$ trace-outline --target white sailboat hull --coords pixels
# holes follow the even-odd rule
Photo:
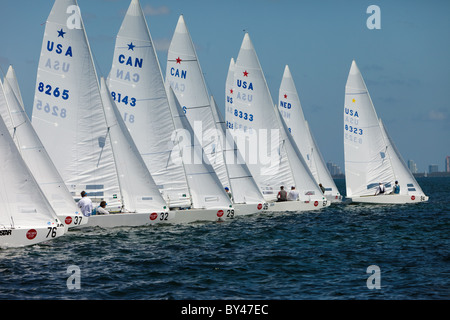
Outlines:
[[[167,212],[162,212],[158,213],[154,212],[150,213],[118,213],[106,215],[96,215],[90,216],[88,221],[86,224],[78,226],[75,228],[96,227],[106,228],[123,227],[129,227],[142,226],[165,223],[166,224],[174,224],[189,223],[201,221],[209,221],[213,222],[218,221],[223,221],[232,217],[227,212],[227,210],[233,210],[233,208],[216,208],[212,209],[200,209],[178,210],[171,210]]]
[[[234,204],[234,216],[247,215],[260,213],[279,212],[297,212],[314,210],[318,210],[328,206],[330,206],[331,202],[327,200],[318,200],[316,201],[295,201],[273,202],[268,202],[257,204]],[[233,217],[233,213],[232,213],[227,217]]]
[[[342,195],[325,194],[324,196],[326,197],[327,201],[329,201],[331,203],[338,203],[342,202]]]
[[[238,216],[255,214],[260,213],[266,211],[267,205],[267,203],[257,203],[259,204],[254,203],[250,204],[242,203],[239,204],[235,203],[234,205],[233,203],[234,212],[234,216]]]
[[[66,231],[73,228],[83,225],[87,223],[89,218],[80,213],[76,214],[57,214],[57,216],[64,224]]]
[[[399,204],[414,203],[418,203],[428,201],[429,197],[427,196],[404,195],[386,194],[388,195],[366,196],[353,197],[349,199],[355,203],[361,203],[382,204]]]
[[[293,201],[273,202],[269,202],[269,206],[267,211],[274,212],[281,212],[290,211],[299,212],[303,211],[318,210],[330,206],[330,202],[326,200],[312,200],[310,201]]]
[[[21,247],[28,246],[40,243],[46,241],[52,240],[61,236],[65,233],[65,227],[63,226],[35,227],[25,227],[5,229],[0,229],[0,248],[2,249],[6,248]]]

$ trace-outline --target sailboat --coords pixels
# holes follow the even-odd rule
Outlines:
[[[101,99],[98,80],[82,18],[75,0],[55,0],[46,23],[37,74],[35,94],[32,115],[32,123],[44,146],[62,177],[75,201],[79,201],[81,192],[85,191],[95,204],[105,200],[108,204],[108,210],[118,212],[122,210],[121,196],[115,163],[108,137],[107,127]],[[79,22],[73,26],[67,22],[73,19]]]
[[[112,66],[107,82],[110,92],[141,155],[170,209],[189,209],[185,212],[193,219],[198,215],[207,220],[214,219],[224,219],[233,209],[232,204],[222,187],[211,165],[202,161],[205,157],[200,144],[195,139],[192,128],[180,113],[181,107],[171,88],[165,86],[158,60],[142,9],[138,0],[132,0],[123,21],[117,36]]]
[[[42,144],[25,111],[16,75],[11,65],[4,79],[4,90],[7,103],[1,105],[0,112],[20,153],[46,197],[52,206],[56,214],[66,227],[70,228],[85,224],[89,220],[80,211],[77,206],[60,175]]]
[[[297,90],[291,72],[286,64],[279,90],[279,103],[278,107],[281,114],[288,127],[288,131],[292,135],[297,146],[301,152],[304,159],[314,177],[316,182],[323,185],[325,189],[325,197],[331,202],[342,202],[342,197],[331,175],[325,165],[325,163],[309,127],[309,125],[304,116]]]
[[[232,131],[238,146],[253,176],[262,190],[264,197],[269,203],[269,211],[275,204],[284,211],[296,211],[313,210],[329,206],[330,202],[325,198],[305,162],[293,139],[292,135],[288,134],[287,127],[277,108],[273,103],[263,72],[248,33],[245,34],[238,56],[234,65],[234,82],[232,88],[228,87],[227,96],[233,100],[232,105],[228,104],[226,113],[228,128]],[[277,198],[277,192],[281,186],[287,188],[294,186],[299,193],[298,201],[275,202]]]
[[[430,199],[424,193],[403,160],[382,122],[378,117],[366,86],[357,64],[353,60],[345,88],[344,125],[345,175],[346,179],[346,196],[354,202],[386,204],[419,203]],[[395,181],[399,181],[400,191],[397,195],[392,192]],[[384,185],[386,191],[382,194],[377,194],[377,189],[380,183]]]
[[[168,51],[166,74],[166,82],[173,90],[191,126],[209,161],[218,177],[223,188],[228,187],[231,191],[234,210],[231,215],[244,215],[263,211],[265,201],[245,164],[238,162],[238,150],[231,143],[230,139],[226,140],[226,132],[219,115],[214,98],[209,95],[197,54],[183,16],[180,14]]]
[[[158,223],[171,223],[191,221],[196,218],[215,221],[224,213],[217,210],[209,211],[207,217],[203,217],[205,210],[199,215],[178,214],[168,211],[167,203],[163,199],[153,180],[149,178],[148,169],[140,165],[142,161],[124,125],[115,118],[116,114],[111,106],[113,95],[104,85],[101,92],[88,41],[79,15],[80,24],[78,28],[68,28],[65,23],[70,15],[65,11],[70,7],[78,8],[75,1],[63,0],[56,0],[47,21],[37,79],[37,85],[33,110],[33,124],[73,197],[76,201],[81,191],[85,190],[95,204],[106,201],[108,211],[113,214],[102,216],[90,216],[88,223],[78,227],[89,227],[94,226],[107,227],[148,225]]]
[[[136,226],[166,222],[171,222],[175,217],[175,212],[170,212],[166,202],[161,195],[151,175],[138,151],[114,102],[108,89],[104,78],[102,76],[100,93],[102,98],[102,104],[104,111],[108,128],[108,138],[111,143],[114,159],[116,165],[123,205],[122,214],[96,215],[90,217],[90,220],[87,226],[112,227],[119,226]]]
[[[19,152],[2,117],[0,115],[0,200],[2,204],[2,210],[0,210],[0,248],[4,248],[19,247],[31,245],[54,239],[61,236],[65,233],[66,229],[64,225],[58,218],[55,212],[45,196]],[[3,110],[5,104],[7,103],[2,83],[0,81],[0,104]]]

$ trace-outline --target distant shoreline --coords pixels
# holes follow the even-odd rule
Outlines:
[[[450,177],[450,172],[435,172],[433,173],[416,173],[412,175],[416,178],[424,178],[443,177]],[[345,174],[341,174],[337,175],[332,175],[332,178],[335,179],[345,179]]]

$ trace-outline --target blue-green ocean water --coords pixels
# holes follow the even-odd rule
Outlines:
[[[230,222],[129,228],[77,230],[47,243],[24,248],[0,250],[0,300],[102,299],[199,300],[270,300],[389,299],[431,299],[442,300],[450,298],[450,200],[450,178],[422,178],[417,180],[430,199],[428,203],[390,206],[345,204],[334,205],[318,212],[271,214],[238,217]],[[380,289],[369,289],[367,268],[373,264],[380,268]],[[67,283],[69,266],[77,266],[79,270],[78,289],[69,289]],[[345,194],[345,180],[336,180],[339,189]]]

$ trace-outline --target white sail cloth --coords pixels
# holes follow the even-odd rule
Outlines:
[[[173,147],[171,138],[175,130],[168,102],[161,70],[151,36],[141,7],[138,1],[133,0],[130,4],[119,31],[117,35],[112,65],[107,81],[110,92],[138,149],[152,176],[162,193],[164,198],[171,207],[192,205],[183,166],[170,160]]]
[[[2,206],[0,213],[0,230],[11,230],[23,228],[38,228],[57,227],[60,223],[54,211],[19,152],[2,117],[0,118],[0,199]],[[7,102],[4,92],[2,83],[0,81],[0,105],[2,110],[6,109],[5,105]],[[9,231],[1,235],[3,240],[8,241]],[[36,235],[31,233],[30,237],[34,237]]]
[[[248,33],[246,32],[238,56],[234,65],[234,80],[233,87],[226,88],[234,92],[227,92],[227,99],[232,99],[233,103],[227,105],[227,121],[229,129],[233,130],[239,148],[253,176],[262,190],[266,200],[275,200],[277,192],[280,186],[295,186],[300,194],[300,200],[308,202],[312,198],[323,199],[322,194],[310,171],[307,167],[291,135],[286,133],[287,129],[278,111],[274,106],[263,72]]]
[[[396,180],[400,186],[400,194],[404,195],[425,196],[419,185],[407,167],[378,117],[360,71],[353,60],[349,73],[345,89],[344,124],[344,141],[345,163],[347,198],[374,195],[379,183],[384,183],[387,193],[391,191]]]
[[[78,198],[83,189],[93,198],[107,200],[109,208],[121,208],[120,192],[112,150],[107,138],[107,129],[99,89],[99,84],[84,26],[76,0],[56,0],[51,11],[46,23],[37,75],[37,79],[32,116],[32,123],[42,142],[66,184],[73,197]]]
[[[154,180],[163,193],[165,199],[171,207],[190,206],[197,208],[227,207],[231,204],[216,177],[214,172],[208,164],[179,161],[178,149],[180,146],[185,155],[189,153],[194,157],[203,157],[202,152],[198,153],[198,143],[194,144],[192,128],[186,126],[188,122],[180,119],[179,107],[173,93],[166,89],[159,64],[150,34],[139,1],[132,0],[117,36],[112,68],[108,78],[108,85],[111,93],[132,137]],[[187,134],[181,138],[189,136],[189,141],[179,139],[181,134]]]
[[[171,87],[167,85],[169,103],[174,120],[176,131],[175,139],[177,142],[176,149],[179,153],[177,158],[174,154],[173,161],[181,162],[184,166],[192,198],[193,208],[206,208],[231,207],[231,201],[222,186],[212,166],[204,153],[200,143],[197,139],[190,124],[175,95]]]
[[[140,213],[156,212],[166,211],[167,205],[159,191],[128,130],[116,106],[106,85],[104,78],[101,78],[101,92],[108,130],[109,135],[116,164],[123,202],[124,209],[128,211]]]
[[[222,154],[222,150],[220,142],[220,136],[216,129],[210,103],[210,98],[203,75],[194,45],[186,25],[183,15],[180,15],[168,51],[166,73],[166,84],[170,85],[176,96],[191,126],[209,161],[224,187],[229,185],[226,168]]]
[[[10,133],[18,148],[22,157],[26,163],[52,207],[58,216],[81,214],[69,191],[34,129],[25,112],[17,80],[15,74],[14,69],[10,66],[4,81],[5,95],[8,103],[1,105],[0,112],[3,118],[7,120]]]
[[[197,54],[182,14],[178,21],[168,52],[166,76],[166,82],[173,90],[188,120],[204,150],[209,162],[213,167],[223,187],[229,187],[233,195],[233,202],[238,203],[260,203],[264,200],[245,163],[241,157],[230,135],[226,136],[226,129],[214,99],[209,97],[205,80],[200,65]]]
[[[288,66],[286,64],[279,90],[279,101],[278,108],[288,128],[289,133],[293,136],[294,140],[317,183],[321,183],[326,190],[325,194],[331,196],[332,198],[341,197],[340,193],[336,186],[334,181],[326,167],[323,158],[312,134],[303,112],[298,93],[292,75]]]

